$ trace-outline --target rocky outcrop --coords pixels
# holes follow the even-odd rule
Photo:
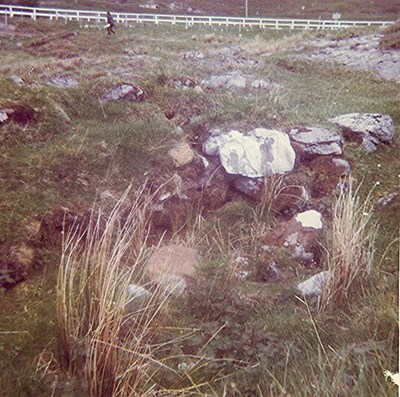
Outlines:
[[[370,35],[350,37],[342,40],[332,39],[317,39],[310,42],[311,45],[317,47],[311,54],[301,53],[298,57],[316,60],[323,60],[329,62],[335,62],[353,68],[370,71],[375,73],[383,78],[400,82],[399,64],[400,60],[400,51],[384,51],[380,48],[381,34],[370,34]]]
[[[379,143],[392,144],[395,134],[395,126],[393,120],[390,116],[376,113],[371,114],[355,113],[351,113],[349,114],[341,115],[328,120],[336,124],[341,128],[346,139],[361,142],[363,149],[368,152],[372,152],[376,150]]]
[[[228,174],[240,175],[254,178],[286,173],[293,170],[296,156],[289,139],[288,135],[283,132],[258,128],[251,131],[246,135],[238,131],[234,130],[227,133],[216,136],[212,136],[205,141],[203,145],[203,149],[204,153],[211,156],[218,155],[222,165]]]

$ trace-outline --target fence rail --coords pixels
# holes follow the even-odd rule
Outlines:
[[[185,15],[152,14],[148,13],[136,13],[114,12],[113,15],[116,22],[131,26],[134,24],[153,23],[157,25],[162,24],[179,25],[183,25],[187,28],[194,26],[215,26],[226,27],[233,26],[241,28],[252,27],[263,29],[293,29],[314,30],[318,29],[331,30],[354,27],[379,26],[383,27],[391,25],[394,21],[333,20],[311,19],[290,19],[286,18],[278,19],[272,18],[236,17]],[[5,18],[22,17],[28,17],[34,20],[42,18],[53,20],[77,21],[88,24],[95,23],[99,24],[106,22],[106,14],[101,11],[80,10],[72,9],[42,8],[29,7],[9,5],[0,5],[0,15],[4,15]]]

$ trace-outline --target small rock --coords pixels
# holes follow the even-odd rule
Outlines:
[[[216,38],[214,34],[208,34],[204,36],[204,42],[207,43],[213,43],[211,42],[215,41]]]
[[[148,260],[146,266],[147,273],[151,281],[157,282],[166,294],[181,295],[187,287],[187,281],[196,277],[196,267],[198,266],[200,258],[198,251],[192,248],[171,244],[160,248],[153,253]]]
[[[258,79],[260,80],[255,80],[251,83],[251,87],[254,88],[268,88],[269,84],[268,82],[262,79]]]
[[[125,312],[134,312],[140,309],[145,305],[147,300],[152,294],[145,288],[135,284],[129,284],[127,289],[128,295],[128,301],[125,307]]]
[[[79,82],[71,78],[65,77],[56,77],[48,81],[49,84],[55,86],[59,88],[72,88],[77,86]]]
[[[250,178],[239,175],[234,178],[233,183],[234,187],[239,191],[243,193],[252,198],[254,198],[258,197],[262,190],[263,186],[263,178]]]
[[[351,167],[348,161],[342,158],[333,158],[332,161],[336,167],[341,168],[343,171],[342,175],[346,176],[350,175],[351,171]]]
[[[194,93],[195,92],[200,94],[203,93],[204,93],[204,92],[201,86],[197,85],[193,88]]]
[[[193,161],[195,154],[191,147],[190,146],[187,142],[181,142],[176,145],[176,146],[169,150],[168,154],[172,159],[174,163],[175,167],[179,168]]]
[[[309,210],[298,214],[295,218],[303,227],[308,227],[316,229],[322,229],[323,225],[322,222],[322,218],[321,214],[317,211],[313,210]]]
[[[138,298],[147,297],[151,295],[149,291],[143,287],[133,284],[129,284],[128,287],[128,293],[130,297],[130,298],[134,299]]]
[[[184,76],[183,76],[178,79],[174,80],[173,83],[174,87],[178,89],[193,89],[198,85],[195,79],[190,77]]]
[[[285,247],[294,258],[300,259],[307,264],[315,264],[319,262],[321,255],[321,248],[318,241],[323,232],[323,227],[320,213],[314,210],[310,210],[299,214],[288,221],[280,223],[263,238],[263,242],[273,249]]]
[[[140,88],[136,86],[129,84],[122,84],[112,89],[100,99],[103,102],[115,101],[120,100],[127,100],[133,102],[139,102],[143,101],[145,96],[144,91]]]
[[[188,52],[184,53],[183,58],[189,60],[201,60],[205,58],[205,56],[202,52],[198,51],[191,51],[193,52]]]
[[[25,84],[24,80],[21,77],[14,74],[11,74],[9,78],[16,84],[19,86],[21,86]]]
[[[375,207],[378,208],[383,208],[391,205],[396,201],[399,196],[400,198],[400,194],[399,192],[395,192],[387,195],[378,199],[375,204]]]
[[[313,296],[311,295],[322,296],[323,289],[330,276],[330,271],[323,271],[300,283],[296,288],[305,296]]]

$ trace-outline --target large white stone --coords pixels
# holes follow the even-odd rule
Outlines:
[[[303,227],[310,227],[316,229],[320,229],[323,227],[322,220],[322,214],[315,210],[309,210],[298,214],[295,218]]]
[[[222,164],[227,173],[241,175],[248,177],[263,177],[292,171],[295,163],[295,153],[290,143],[289,136],[285,133],[280,131],[258,128],[253,130],[247,135],[235,130],[216,136],[210,137],[203,146],[204,152],[209,155],[219,155]]]

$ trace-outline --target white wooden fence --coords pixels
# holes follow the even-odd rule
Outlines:
[[[113,12],[113,16],[116,22],[131,26],[135,24],[152,23],[157,24],[183,25],[187,28],[194,26],[213,26],[226,27],[233,26],[241,28],[252,27],[263,29],[303,29],[307,30],[324,29],[334,30],[342,28],[374,26],[387,26],[393,24],[393,21],[364,21],[308,19],[286,19],[243,17],[183,15],[172,15],[160,14],[138,13]],[[42,18],[53,20],[78,21],[83,25],[97,24],[106,22],[106,12],[98,11],[68,9],[46,8],[39,8],[9,5],[0,5],[0,15],[4,15],[5,18],[22,17],[28,17],[34,20]]]

